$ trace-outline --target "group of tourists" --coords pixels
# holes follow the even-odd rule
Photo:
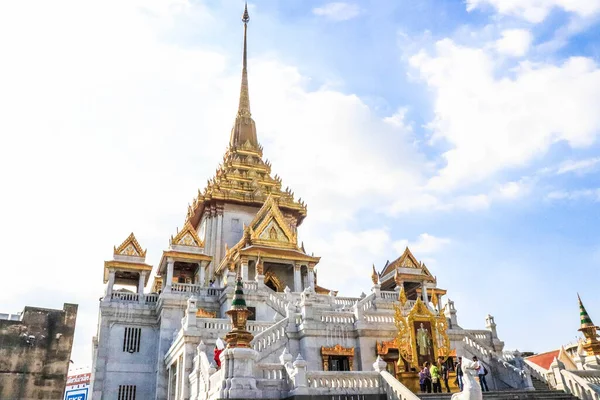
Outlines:
[[[444,362],[443,357],[439,357],[436,364],[432,365],[428,362],[425,362],[419,374],[420,389],[422,393],[443,393],[442,386],[442,380],[448,393],[451,392],[449,385],[449,373],[451,368],[448,362]],[[473,357],[473,363],[469,362],[468,368],[477,374],[479,380],[480,392],[489,391],[486,379],[488,372],[484,365],[478,361],[477,357]],[[456,376],[455,382],[462,392],[465,384],[463,364],[462,357],[459,357],[455,368]]]

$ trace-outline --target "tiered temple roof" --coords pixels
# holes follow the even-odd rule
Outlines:
[[[243,62],[239,106],[235,121],[231,133],[229,147],[223,158],[223,162],[217,169],[214,177],[208,180],[207,185],[203,191],[199,191],[197,196],[189,206],[186,221],[190,221],[196,229],[199,225],[202,214],[206,206],[216,201],[223,201],[242,204],[261,206],[269,196],[277,199],[281,208],[295,216],[296,225],[300,225],[307,212],[307,207],[301,199],[295,200],[293,192],[288,188],[282,190],[281,178],[277,176],[271,177],[271,165],[268,160],[263,161],[263,148],[258,142],[255,123],[251,115],[247,70],[247,23],[250,19],[246,8],[243,15],[244,30]]]

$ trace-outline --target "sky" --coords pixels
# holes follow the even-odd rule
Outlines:
[[[283,182],[308,204],[308,216],[298,231],[307,251],[321,257],[318,272],[319,284],[352,297],[371,290],[371,265],[381,270],[386,262],[400,256],[407,244],[418,259],[424,262],[455,303],[460,326],[483,330],[487,313],[495,317],[498,333],[508,349],[542,352],[575,340],[579,326],[577,292],[581,296],[593,320],[600,321],[598,286],[600,255],[600,0],[372,0],[330,2],[319,0],[256,0],[249,2],[249,71],[251,107],[264,153]],[[91,341],[96,332],[99,299],[103,294],[103,262],[112,258],[112,249],[133,232],[148,253],[147,262],[156,266],[171,237],[183,224],[188,205],[222,160],[236,112],[240,80],[243,1],[234,0],[54,0],[0,2],[0,186],[0,244],[3,254],[0,312],[17,312],[27,305],[61,309],[64,302],[80,304],[72,358],[76,366],[91,365]]]

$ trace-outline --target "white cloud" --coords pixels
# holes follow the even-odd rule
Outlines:
[[[341,21],[353,19],[359,15],[361,11],[358,5],[350,3],[342,2],[331,2],[333,3],[328,3],[320,7],[315,8],[312,10],[315,15],[320,16],[336,21]]]
[[[402,254],[405,248],[409,247],[411,251],[415,256],[420,255],[428,255],[436,253],[440,251],[449,244],[452,242],[449,238],[436,237],[427,233],[421,233],[415,242],[410,242],[405,239],[393,242],[393,245],[397,253]]]
[[[533,39],[532,35],[528,30],[522,29],[508,29],[510,30],[505,30],[501,33],[502,37],[496,41],[495,46],[499,53],[516,57],[523,57],[528,51]]]
[[[433,92],[435,117],[428,127],[433,131],[432,144],[444,139],[451,147],[443,156],[447,164],[429,183],[429,189],[446,190],[480,181],[503,169],[524,166],[533,159],[544,154],[552,144],[563,141],[574,147],[585,147],[593,144],[600,132],[600,114],[596,112],[600,107],[600,70],[592,59],[581,57],[571,57],[561,65],[522,63],[512,71],[513,77],[498,76],[495,57],[484,50],[460,46],[447,38],[436,43],[435,54],[431,55],[423,51],[411,58],[410,62]]]
[[[600,202],[600,189],[578,189],[580,190],[566,191],[556,191],[550,192],[547,196],[547,200],[567,200],[571,201],[584,200],[590,200],[596,202]]]
[[[571,12],[583,17],[590,17],[600,11],[600,0],[467,0],[467,10],[471,11],[477,8],[482,8],[485,4],[494,7],[498,13],[508,15],[515,16],[534,23],[538,23],[544,20],[553,8],[559,8],[567,12]]]
[[[595,170],[600,163],[600,157],[595,157],[597,158],[592,158],[580,160],[568,160],[564,162],[559,166],[557,170],[557,174],[573,173],[578,174],[584,174]]]

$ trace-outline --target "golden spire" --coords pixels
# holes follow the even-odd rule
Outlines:
[[[250,19],[246,2],[242,20],[244,24],[243,49],[242,76],[238,111],[234,126],[232,130],[230,141],[230,147],[236,147],[244,145],[248,143],[258,150],[258,144],[255,123],[251,117],[248,81],[247,72],[247,26]]]
[[[598,335],[597,333],[600,328],[594,325],[581,300],[581,299],[578,293],[579,308],[580,310],[580,320],[581,326],[579,331],[582,332],[585,338],[585,341],[582,346],[584,351],[586,352],[588,356],[595,355],[600,355],[600,342],[598,339]]]

